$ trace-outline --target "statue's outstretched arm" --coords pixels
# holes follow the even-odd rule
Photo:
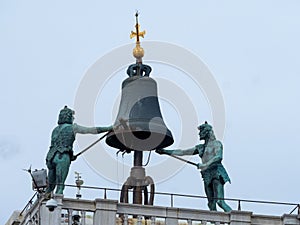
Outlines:
[[[156,152],[160,154],[176,155],[180,156],[189,155],[193,155],[198,154],[198,151],[196,147],[192,147],[194,148],[184,149],[186,150],[178,149],[169,150],[163,149],[157,149]]]
[[[99,133],[111,131],[113,130],[113,126],[108,126],[106,127],[97,127],[97,132]]]
[[[104,127],[87,127],[81,126],[77,124],[73,124],[73,128],[75,135],[76,133],[87,134],[96,134],[108,131],[110,131],[114,128],[112,126]]]

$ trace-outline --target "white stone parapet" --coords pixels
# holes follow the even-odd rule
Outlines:
[[[61,194],[53,197],[58,203],[58,207],[51,213],[45,205],[47,201],[40,201],[27,211],[25,213],[23,221],[20,221],[20,225],[74,225],[74,212],[81,216],[78,225],[133,225],[138,224],[143,225],[148,224],[154,225],[158,224],[163,225],[190,225],[195,224],[200,225],[213,224],[217,225],[221,224],[228,225],[300,225],[300,221],[297,215],[293,214],[285,214],[281,216],[256,215],[251,212],[234,210],[226,213],[222,212],[194,209],[156,206],[149,206],[121,203],[115,200],[102,199],[88,200],[64,198]],[[7,225],[13,225],[13,223]]]

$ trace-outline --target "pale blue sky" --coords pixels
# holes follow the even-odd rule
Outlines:
[[[0,99],[1,106],[0,163],[2,180],[6,182],[1,187],[0,199],[6,203],[6,207],[1,209],[0,223],[3,224],[14,210],[23,208],[33,193],[31,189],[29,175],[21,170],[32,164],[34,168],[45,168],[44,160],[49,144],[51,131],[56,124],[58,111],[66,104],[72,108],[79,84],[88,68],[99,58],[117,47],[134,42],[128,38],[134,24],[134,13],[137,8],[141,13],[140,20],[141,28],[148,30],[144,40],[169,42],[190,50],[200,58],[209,67],[215,78],[223,95],[226,112],[226,125],[224,142],[224,163],[232,180],[232,184],[226,184],[226,197],[292,202],[299,202],[299,154],[298,140],[300,121],[299,93],[300,31],[300,2],[295,0],[283,1],[276,0],[216,1],[124,1],[52,1],[48,3],[33,0],[23,1],[1,1],[0,2],[0,72],[1,76]],[[169,191],[172,185],[173,192],[204,195],[203,186],[198,171],[191,166],[187,166],[176,175],[157,186],[157,191]],[[82,172],[87,185],[117,187],[117,185],[106,180],[93,171],[80,157],[71,167],[68,183],[74,183],[74,170]],[[98,124],[110,124],[111,112],[102,111],[97,104],[95,110],[100,117],[94,119]],[[163,78],[163,65],[152,64],[153,70]],[[198,121],[210,120],[207,107],[203,106],[205,113],[199,116]],[[163,117],[170,123],[176,123],[166,112]],[[201,109],[201,102],[192,98],[193,104]],[[121,90],[110,90],[112,95],[117,95]],[[248,210],[258,210],[257,206],[249,206]],[[175,140],[180,139],[175,130]],[[193,90],[187,90],[188,94],[193,94]],[[274,213],[284,213],[274,209]]]

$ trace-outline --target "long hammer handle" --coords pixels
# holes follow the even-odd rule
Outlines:
[[[198,164],[188,160],[182,158],[175,155],[174,155],[164,152],[164,154],[168,155],[174,158],[187,163],[195,166],[198,167]]]
[[[102,136],[94,142],[81,151],[74,156],[77,157],[88,150],[104,138],[110,133],[113,131],[108,131],[107,133]]]
[[[80,155],[88,150],[104,138],[114,130],[118,128],[118,127],[122,125],[124,126],[124,122],[126,125],[126,121],[128,120],[120,119],[120,122],[121,124],[117,126],[112,130],[109,131],[101,137],[91,144],[74,156],[76,157]]]

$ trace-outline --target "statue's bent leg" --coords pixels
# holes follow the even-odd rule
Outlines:
[[[59,153],[58,155],[57,153],[54,159],[57,165],[56,168],[56,179],[57,183],[56,194],[63,194],[64,186],[65,188],[64,184],[67,177],[70,165],[70,157],[68,153],[62,153],[64,154]]]
[[[211,211],[216,211],[216,204],[217,200],[214,197],[214,193],[212,184],[208,184],[205,182],[204,181],[205,192],[208,199],[208,206]]]
[[[214,184],[214,188],[216,195],[217,199],[218,198],[217,202],[218,206],[224,210],[226,212],[228,212],[232,210],[230,206],[226,204],[225,200],[224,199],[224,184],[222,184],[220,180],[216,179],[214,179],[213,184]]]

